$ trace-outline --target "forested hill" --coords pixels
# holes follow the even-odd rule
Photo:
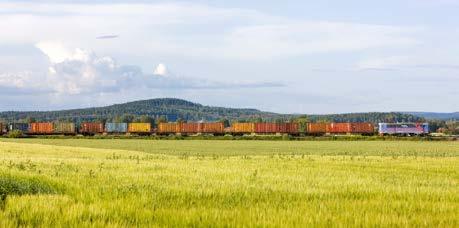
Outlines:
[[[194,121],[205,120],[213,121],[223,119],[245,119],[257,117],[268,118],[274,118],[279,116],[279,114],[264,112],[254,109],[243,109],[216,107],[206,106],[184,100],[171,98],[161,98],[157,99],[144,100],[112,105],[104,107],[77,109],[57,111],[33,112],[0,112],[0,118],[5,121],[33,119],[37,121],[42,121],[65,120],[78,122],[82,121],[103,120],[110,121],[117,120],[132,119],[132,117],[148,116],[152,118],[165,118],[169,121],[175,121],[179,119]]]
[[[163,98],[159,99],[152,99],[112,105],[104,107],[40,112],[0,112],[0,121],[5,122],[55,121],[70,121],[74,122],[91,121],[107,121],[126,122],[160,118],[169,121],[175,121],[179,119],[190,121],[215,121],[225,119],[243,121],[275,121],[288,120],[300,118],[309,121],[362,122],[360,121],[377,122],[400,122],[423,121],[423,119],[410,114],[396,113],[360,113],[344,114],[322,115],[301,115],[279,114],[252,109],[228,108],[207,106],[179,99],[169,98]]]
[[[459,112],[447,113],[426,112],[406,112],[407,114],[411,114],[417,116],[418,116],[431,120],[459,120]]]

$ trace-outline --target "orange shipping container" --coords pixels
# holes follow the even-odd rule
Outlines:
[[[353,133],[371,134],[375,132],[375,129],[373,124],[371,123],[351,123],[350,132]]]
[[[151,123],[129,123],[128,126],[128,132],[133,133],[150,133],[151,131]]]
[[[198,123],[182,123],[181,127],[181,131],[179,132],[184,133],[198,133],[200,129],[200,124]]]
[[[308,126],[308,133],[315,134],[323,134],[327,132],[328,126],[330,124],[326,123],[309,123]]]
[[[31,123],[30,126],[30,132],[28,133],[35,134],[52,134],[54,133],[53,129],[54,129],[53,123]]]
[[[200,132],[205,133],[214,133],[223,134],[224,132],[224,124],[220,122],[216,122],[218,123],[201,123],[200,126]]]
[[[351,131],[351,124],[349,123],[330,123],[329,126],[328,132],[330,133],[341,134],[350,133]]]
[[[283,124],[279,124],[279,132],[282,133],[286,133],[295,134],[299,133],[299,124],[297,123],[281,123]]]
[[[158,128],[158,133],[162,134],[167,133],[180,133],[181,129],[181,124],[179,123],[159,123]]]
[[[280,132],[280,124],[272,123],[255,123],[255,128],[254,132],[257,133],[263,134],[276,133]]]
[[[253,123],[233,123],[231,128],[231,132],[236,133],[251,133],[255,132],[255,124]]]
[[[80,132],[83,133],[91,133],[89,134],[103,133],[104,131],[104,127],[103,123],[82,123],[81,126]]]

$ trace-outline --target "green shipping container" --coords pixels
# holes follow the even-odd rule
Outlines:
[[[63,134],[74,134],[76,133],[75,128],[75,124],[73,123],[54,123],[54,133]]]

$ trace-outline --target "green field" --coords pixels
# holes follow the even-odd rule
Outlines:
[[[432,227],[459,227],[459,142],[358,141],[227,141],[103,139],[0,139],[0,194],[7,197],[0,204],[0,227],[33,226],[196,226],[415,226]]]

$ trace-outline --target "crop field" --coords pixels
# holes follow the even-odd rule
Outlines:
[[[376,226],[459,227],[459,142],[360,141],[236,141],[113,139],[0,139],[0,227],[35,226],[106,226],[115,227],[138,226],[297,226]]]

